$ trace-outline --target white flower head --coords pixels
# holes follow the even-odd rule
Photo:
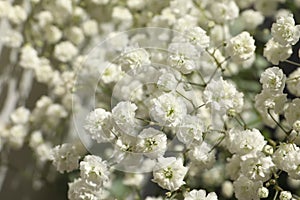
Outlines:
[[[279,196],[279,199],[282,200],[291,200],[292,198],[292,196],[291,192],[287,191],[282,191]]]
[[[153,175],[153,181],[157,183],[158,185],[164,189],[171,190],[169,191],[174,191],[180,188],[185,183],[183,180],[188,170],[188,168],[184,166],[183,167],[183,163],[182,159],[173,157],[164,158],[163,157],[159,158],[158,157],[158,162],[154,168]]]
[[[73,144],[64,143],[66,144],[59,145],[55,147],[51,150],[51,159],[53,162],[53,164],[60,173],[63,173],[64,171],[69,172],[74,170],[78,168],[78,162],[80,157],[77,149],[76,146],[72,145]]]
[[[103,161],[100,157],[93,155],[89,155],[85,156],[84,160],[80,162],[80,173],[81,177],[85,182],[93,187],[95,187],[100,188],[103,184],[103,183],[108,181],[109,179],[110,172],[109,171],[106,161]]]
[[[69,185],[68,195],[68,199],[71,200],[96,200],[105,199],[103,196],[103,191],[100,187],[100,189],[96,189],[87,184],[86,183],[85,181],[80,178],[76,179],[67,185]]]
[[[150,109],[150,114],[153,119],[163,125],[165,125],[175,127],[179,125],[186,114],[187,110],[185,103],[178,97],[171,93],[166,93],[164,94],[163,94],[157,98],[153,99],[151,108]]]
[[[110,141],[113,137],[114,136],[110,133],[110,129],[112,125],[111,122],[111,113],[106,111],[105,110],[101,108],[98,108],[90,112],[86,118],[86,123],[85,128],[90,135],[91,135],[92,139],[96,140],[98,143]]]
[[[290,74],[287,80],[287,88],[289,91],[289,92],[298,97],[300,97],[300,68],[298,68]]]
[[[228,149],[231,153],[236,153],[240,155],[244,155],[251,152],[261,151],[267,142],[264,139],[264,137],[258,129],[249,129],[241,131],[236,129],[231,129],[228,133],[226,140],[226,144]]]
[[[246,159],[241,162],[241,173],[246,176],[250,179],[256,181],[262,181],[264,182],[270,179],[272,175],[272,172],[275,171],[275,165],[272,160],[273,159],[269,156],[265,156],[262,152],[258,152],[253,154],[244,156]]]
[[[195,189],[191,191],[186,194],[185,193],[185,197],[184,200],[199,200],[197,199],[202,200],[218,200],[218,198],[215,192],[211,192],[206,195],[206,191],[201,189],[202,190],[195,190]]]
[[[196,68],[196,64],[194,60],[195,59],[198,52],[196,48],[191,44],[187,42],[181,41],[177,42],[173,42],[169,45],[168,50],[169,53],[170,51],[170,55],[168,58],[168,62],[171,66],[172,67],[178,70],[184,74],[188,74],[192,72]]]
[[[150,127],[150,128],[143,129],[138,136],[139,138],[138,148],[148,157],[152,159],[158,158],[163,156],[167,148],[167,139],[166,134],[160,131]]]
[[[295,121],[300,120],[300,113],[299,109],[300,103],[300,98],[296,98],[291,102],[289,103],[287,109],[285,111],[284,115],[289,125],[292,127]]]
[[[237,62],[241,62],[251,58],[255,51],[256,47],[254,43],[255,43],[255,41],[251,35],[250,36],[249,32],[243,31],[243,32],[234,37],[233,37],[227,42],[226,47],[226,51],[233,61]]]
[[[246,10],[241,13],[241,17],[242,21],[243,22],[246,29],[247,30],[254,30],[258,25],[262,24],[264,20],[264,16],[258,11],[252,10],[253,9],[250,9]]]
[[[176,135],[178,139],[178,140],[187,145],[193,142],[193,141],[202,142],[203,138],[204,125],[199,116],[196,116],[186,115],[182,121],[182,122],[178,128]]]
[[[30,111],[24,107],[20,107],[18,108],[12,113],[11,113],[10,117],[13,123],[16,124],[25,124],[29,121]]]
[[[280,61],[284,61],[290,57],[292,53],[292,47],[289,45],[284,46],[277,42],[272,38],[266,43],[264,50],[263,51],[263,56],[270,62],[275,65],[278,65]]]
[[[200,27],[192,27],[194,28],[187,29],[185,32],[184,37],[186,37],[188,42],[194,45],[197,49],[197,50],[202,51],[206,48],[209,47],[210,43],[210,39],[208,35],[207,35],[205,30],[204,30]]]
[[[271,67],[273,68],[267,68],[261,75],[260,81],[262,84],[263,89],[266,90],[273,92],[282,92],[284,88],[285,84],[286,77],[282,70],[280,68],[276,67]]]
[[[78,50],[71,42],[67,41],[63,41],[56,45],[54,49],[54,55],[58,60],[62,62],[66,62],[70,61],[78,54]]]
[[[12,126],[9,131],[9,134],[7,139],[10,146],[15,149],[19,149],[23,146],[25,139],[26,136],[28,132],[27,131],[26,127],[24,125],[18,124],[19,125]]]
[[[211,9],[210,11],[212,15],[214,20],[218,23],[223,23],[234,19],[238,17],[239,15],[239,8],[233,0],[226,0],[224,1],[219,1],[215,2],[211,5]]]
[[[38,56],[38,54],[36,50],[30,45],[24,45],[21,50],[20,63],[19,63],[21,67],[26,68],[33,69],[39,66],[40,60]]]
[[[260,199],[258,193],[259,188],[263,187],[262,186],[262,182],[260,181],[253,181],[243,175],[240,175],[238,179],[233,183],[234,187],[234,190],[236,198],[240,200],[250,200],[248,199],[254,200],[258,200]]]
[[[125,68],[125,70],[135,70],[141,68],[142,66],[149,65],[151,62],[149,53],[144,49],[143,48],[127,47],[121,54],[121,63],[122,69]]]
[[[123,132],[127,134],[134,135],[136,135],[136,132],[134,131],[137,127],[138,123],[137,119],[135,117],[135,112],[138,108],[135,104],[128,101],[121,101],[123,102],[119,102],[112,110],[112,117],[113,121],[116,125],[116,128]]]
[[[163,73],[158,79],[157,84],[158,88],[162,90],[167,92],[174,91],[176,88],[178,84],[178,82],[175,77],[173,73],[165,72],[167,73]]]
[[[208,169],[212,167],[216,160],[215,153],[215,151],[211,151],[213,147],[204,141],[199,145],[196,145],[190,149],[189,154],[188,154],[192,162],[196,165],[202,169]]]
[[[220,78],[216,80],[212,80],[206,87],[203,93],[204,102],[205,102],[208,107],[214,111],[217,111],[220,115],[224,115],[230,109],[234,109],[237,113],[241,112],[243,105],[243,93],[237,91],[234,85],[220,77]]]
[[[300,27],[299,25],[295,25],[295,22],[291,13],[290,15],[286,16],[280,16],[276,21],[276,23],[273,23],[271,30],[271,33],[274,38],[274,40],[284,46],[290,45],[294,45],[298,42],[300,35]]]

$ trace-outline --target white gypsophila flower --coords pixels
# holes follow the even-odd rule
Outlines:
[[[254,43],[255,43],[255,41],[251,35],[250,36],[249,32],[244,31],[234,37],[231,38],[226,44],[226,52],[234,62],[242,62],[248,59],[254,54],[256,47]]]
[[[177,21],[174,21],[173,29],[176,31],[183,32],[187,30],[188,29],[198,26],[197,22],[198,22],[196,17],[189,14],[185,15],[178,19],[175,20]],[[171,18],[174,17],[174,16],[170,16],[170,19],[171,21],[176,19]],[[171,23],[173,23],[172,21]]]
[[[51,149],[51,158],[50,158],[53,162],[53,164],[60,173],[64,173],[64,171],[69,172],[74,171],[72,170],[78,169],[78,162],[80,157],[77,149],[76,146],[73,145],[68,143],[64,143],[64,144],[56,146],[55,147]]]
[[[11,29],[9,30],[7,30],[2,37],[1,40],[6,46],[13,48],[17,48],[21,46],[23,42],[23,35],[18,31]]]
[[[230,109],[234,109],[237,113],[241,112],[243,105],[243,93],[237,91],[234,85],[220,77],[219,79],[215,80],[211,80],[211,81],[206,87],[203,93],[203,98],[204,102],[208,107],[214,111],[218,112],[220,115],[224,115]]]
[[[293,100],[293,101],[289,103],[287,109],[285,111],[284,115],[289,125],[292,127],[295,121],[300,120],[300,109],[299,111],[300,103],[300,98],[296,98],[294,99]]]
[[[105,142],[109,141],[114,138],[113,134],[110,131],[110,130],[112,126],[111,117],[111,113],[104,110],[105,109],[100,108],[96,108],[96,109],[89,113],[87,117],[86,118],[86,123],[84,127],[91,136],[92,139],[97,141],[99,143]]]
[[[228,181],[224,181],[222,184],[222,188],[221,186],[222,191],[222,195],[226,198],[231,198],[233,196],[234,190],[232,182],[227,180]]]
[[[58,60],[62,62],[66,62],[70,61],[78,54],[78,50],[71,42],[67,41],[63,41],[56,45],[55,46],[54,51],[54,55]]]
[[[18,5],[14,5],[16,6],[11,7],[8,12],[8,18],[11,22],[15,24],[19,24],[23,23],[26,19],[27,18],[27,14],[24,8]]]
[[[29,142],[29,146],[32,148],[34,148],[39,145],[43,143],[44,143],[44,138],[43,140],[42,132],[40,131],[35,131],[31,134]]]
[[[272,157],[273,161],[279,169],[288,172],[289,175],[293,178],[298,179],[300,176],[300,161],[299,157],[300,155],[300,151],[299,147],[294,144],[282,143],[281,143],[278,148],[274,153]]]
[[[188,154],[192,162],[198,167],[202,169],[208,169],[212,167],[216,160],[215,153],[214,149],[212,152],[212,148],[214,148],[206,142],[204,140],[200,145],[196,145],[192,147]]]
[[[298,42],[300,35],[300,25],[295,25],[295,22],[291,13],[290,15],[286,16],[280,16],[276,21],[276,23],[273,23],[271,30],[271,33],[275,41],[279,43],[284,46],[289,45],[294,45]]]
[[[233,183],[234,188],[235,196],[238,200],[259,200],[258,191],[262,186],[263,185],[261,181],[253,181],[243,175],[240,175],[238,179],[235,181]]]
[[[146,197],[146,199],[144,200],[163,200],[163,197]]]
[[[60,119],[66,118],[68,116],[68,112],[66,110],[62,105],[58,104],[51,104],[53,105],[49,105],[45,112],[44,110],[46,117],[47,115],[47,120],[51,125],[55,126],[59,123]]]
[[[67,38],[69,40],[76,45],[77,45],[81,44],[84,40],[85,39],[84,34],[81,28],[80,28],[76,26],[73,26],[67,29],[66,30],[65,35]]]
[[[116,128],[123,132],[127,134],[134,135],[136,135],[136,132],[134,131],[138,124],[137,120],[135,117],[135,112],[138,108],[135,104],[128,101],[121,101],[123,102],[119,102],[112,110],[112,118],[117,127]]]
[[[112,11],[112,15],[111,15],[113,20],[118,22],[122,22],[122,25],[124,25],[124,28],[129,27],[130,27],[133,22],[133,16],[129,9],[125,8],[127,7],[119,6],[115,6]]]
[[[253,128],[253,129],[242,130],[234,129],[230,129],[227,136],[226,137],[226,145],[228,149],[231,153],[236,153],[240,155],[244,155],[249,153],[251,152],[262,151],[263,147],[268,143],[264,140],[264,137],[258,129]]]
[[[84,34],[89,37],[93,36],[97,34],[98,34],[98,24],[96,20],[91,20],[93,19],[86,21],[82,23],[81,27],[83,31]]]
[[[24,68],[33,69],[37,67],[38,67],[40,60],[37,52],[33,47],[29,45],[26,45],[22,47],[21,51],[20,62],[19,61],[20,66]]]
[[[38,22],[39,26],[42,28],[46,26],[47,25],[51,24],[53,21],[53,16],[51,12],[46,10],[47,11],[42,11],[38,13],[35,17]]]
[[[157,84],[158,88],[162,90],[167,92],[174,91],[176,88],[178,84],[178,80],[177,82],[176,78],[173,73],[167,72],[163,73],[158,79]]]
[[[277,125],[276,124],[270,115],[272,115],[274,119],[278,120],[279,119],[279,115],[278,114],[282,113],[284,108],[285,103],[287,100],[287,94],[281,93],[273,93],[269,91],[266,90],[262,90],[261,93],[255,96],[255,107],[262,117],[262,121],[267,125],[271,127],[275,127]]]
[[[26,124],[29,120],[30,112],[27,108],[23,107],[21,107],[17,108],[12,114],[11,112],[10,118],[14,124]]]
[[[184,37],[187,38],[187,42],[188,42],[195,46],[198,51],[202,51],[206,48],[209,47],[210,43],[210,37],[207,35],[205,30],[204,30],[200,27],[192,27],[194,28],[186,29],[186,31],[184,33]]]
[[[96,189],[85,183],[85,181],[80,178],[76,179],[72,182],[67,184],[70,186],[69,187],[68,194],[68,199],[71,200],[96,200],[105,199],[105,197],[103,197],[103,192],[101,188],[97,189]]]
[[[270,156],[266,156],[262,153],[260,151],[250,154],[248,154],[242,157],[241,168],[241,173],[246,176],[250,179],[256,181],[261,181],[265,182],[271,178],[273,172],[275,172],[275,166]]]
[[[94,155],[89,155],[85,156],[84,160],[80,162],[80,173],[81,177],[85,182],[93,187],[98,188],[100,188],[103,184],[109,180],[109,177],[110,173],[108,167],[107,162],[102,160],[103,159],[99,157]]]
[[[184,195],[184,200],[200,200],[198,199],[205,200],[218,200],[218,198],[215,192],[211,192],[206,195],[206,191],[202,189],[198,190],[194,190],[196,189],[193,190],[189,192]]]
[[[223,23],[234,19],[238,17],[239,15],[239,8],[233,0],[226,0],[222,1],[214,2],[215,3],[211,4],[210,11],[213,17],[212,19],[218,23],[222,24]]]
[[[171,93],[165,93],[160,96],[152,100],[152,104],[150,110],[150,114],[153,119],[162,125],[164,125],[174,127],[178,126],[187,113],[187,109],[185,104],[182,99]]]
[[[290,45],[284,46],[275,41],[274,38],[271,38],[266,44],[264,49],[263,52],[263,56],[270,62],[275,65],[278,65],[280,61],[284,61],[290,57],[293,51],[292,52],[292,48]]]
[[[152,159],[155,159],[163,156],[167,148],[167,138],[166,134],[160,131],[150,127],[151,128],[144,129],[139,133],[138,138],[139,142],[137,145],[140,150],[148,157]]]
[[[291,200],[292,199],[292,195],[291,192],[287,191],[281,191],[279,197],[280,200]]]
[[[263,23],[264,19],[265,19],[263,15],[258,11],[256,11],[252,9],[247,9],[241,13],[241,19],[243,23],[246,30],[253,30],[258,26]]]
[[[260,79],[260,83],[262,83],[262,85],[263,89],[272,92],[283,92],[285,85],[286,76],[285,75],[281,69],[277,67],[270,67],[272,68],[267,68],[261,75]]]
[[[186,115],[183,119],[176,133],[178,140],[187,145],[195,141],[198,142],[202,142],[203,138],[204,126],[202,121],[199,116],[196,116]]]
[[[61,74],[58,70],[54,71],[52,80],[51,81],[50,85],[54,87],[53,92],[56,95],[62,97],[71,92],[71,93],[74,92],[75,85],[76,81],[76,75],[75,71],[67,70],[69,71],[63,71]]]
[[[173,42],[169,45],[168,49],[168,52],[170,52],[170,56],[168,58],[168,64],[170,64],[170,65],[184,74],[188,74],[192,72],[196,68],[196,64],[194,60],[195,59],[198,52],[194,46],[188,43],[184,42]]]
[[[0,1],[0,18],[2,18],[7,17],[9,13],[12,8],[11,2],[5,1]]]
[[[300,120],[298,120],[294,122],[293,125],[293,130],[297,131],[295,132],[300,132]]]
[[[291,93],[296,96],[300,97],[300,68],[298,68],[290,74],[286,82],[287,86],[287,88],[289,91]]]
[[[145,49],[141,48],[128,47],[122,52],[120,57],[121,59],[121,66],[127,68],[124,70],[133,70],[139,68],[143,66],[148,65],[151,63],[149,54]]]
[[[106,84],[107,84],[119,81],[124,76],[125,72],[123,72],[120,65],[117,65],[113,63],[106,63],[105,65],[107,66],[103,72],[102,72],[101,76],[101,80]]]
[[[63,34],[62,34],[61,30],[56,26],[52,25],[51,26],[47,26],[45,29],[45,37],[46,41],[50,43],[51,44],[53,44],[57,42],[61,39]]]
[[[258,189],[258,194],[259,198],[267,198],[269,194],[269,191],[266,187],[262,187]]]
[[[146,2],[138,0],[129,0],[126,2],[129,8],[139,10],[143,9],[146,5]]]
[[[192,4],[190,0],[187,1],[183,0],[172,0],[170,3],[170,8],[172,12],[173,13],[177,16],[183,16],[188,13],[188,10],[192,8],[193,5]]]
[[[9,134],[7,139],[9,146],[10,146],[15,149],[19,149],[23,146],[25,138],[27,134],[27,128],[24,126],[20,124],[21,125],[16,125],[11,127],[9,130]]]
[[[53,70],[48,59],[44,58],[41,58],[40,61],[40,65],[38,67],[34,68],[35,76],[37,81],[41,83],[50,84],[51,80],[52,80],[54,71]]]
[[[185,182],[183,181],[186,174],[188,170],[188,168],[183,165],[183,162],[181,158],[169,157],[166,158],[162,157],[157,159],[159,160],[158,161],[153,170],[153,177],[152,181],[157,183],[158,185],[164,189],[171,190],[169,191],[174,191],[180,188]]]
[[[47,161],[51,160],[51,152],[52,146],[48,143],[43,143],[39,145],[35,147],[34,146],[34,151],[39,161],[43,163]]]

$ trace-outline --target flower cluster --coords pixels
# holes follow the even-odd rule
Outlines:
[[[3,178],[18,166],[11,157],[24,155],[31,158],[24,168],[25,174],[31,173],[30,180],[35,190],[62,183],[68,186],[68,200],[157,199],[212,200],[223,199],[254,200],[265,198],[285,200],[300,199],[300,79],[299,48],[300,31],[299,18],[300,0],[153,0],[149,1],[137,0],[116,1],[102,0],[49,0],[14,1],[2,0],[0,4],[0,25],[3,29],[0,39],[0,199]],[[61,199],[60,195],[51,199]]]

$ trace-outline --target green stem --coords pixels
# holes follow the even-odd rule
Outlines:
[[[300,63],[295,62],[290,60],[286,60],[283,62],[286,62],[290,64],[295,65],[300,67]]]
[[[273,116],[270,112],[270,109],[267,110],[267,111],[272,120],[276,123],[279,128],[282,129],[283,132],[284,130],[285,134],[289,136],[290,135],[290,131],[286,131],[283,127]]]

